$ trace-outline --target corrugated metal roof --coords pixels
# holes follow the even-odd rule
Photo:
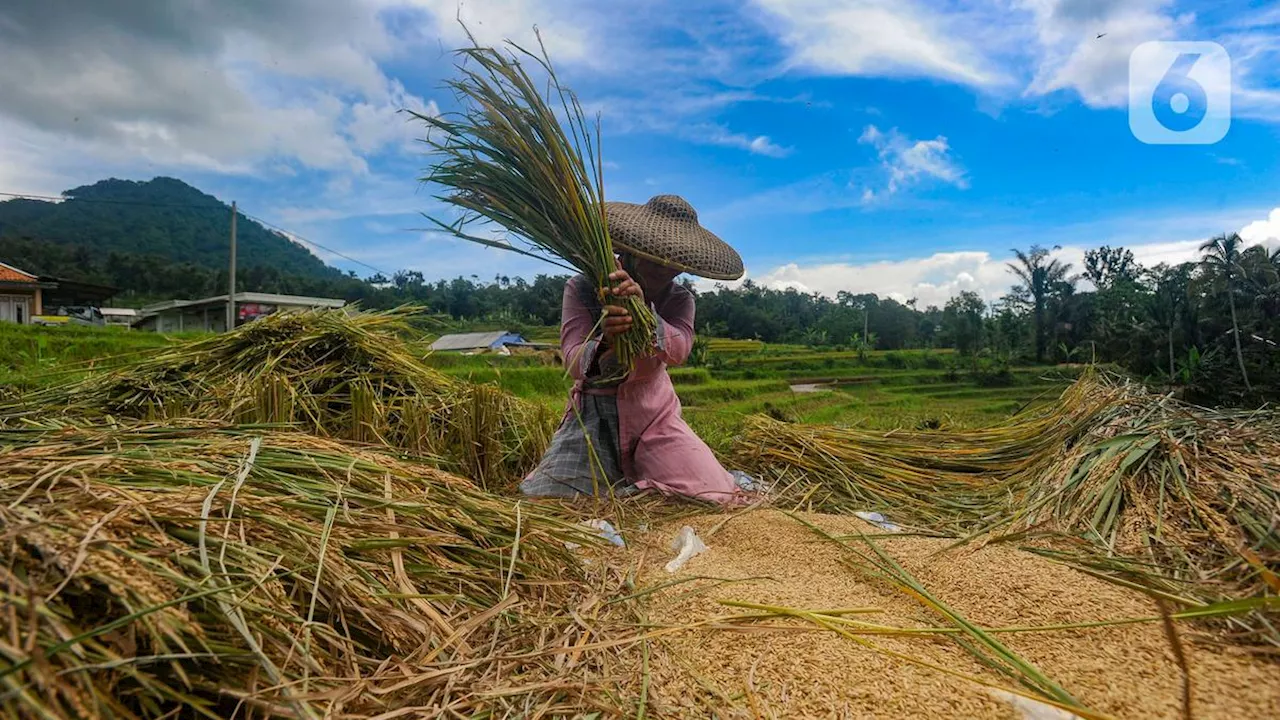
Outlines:
[[[431,345],[431,349],[439,351],[464,350],[484,348],[489,348],[502,339],[509,336],[517,340],[519,336],[507,331],[492,331],[471,333],[451,334],[442,336]]]
[[[347,304],[343,299],[310,297],[250,292],[240,292],[235,295],[237,304],[250,303],[284,305],[288,306],[339,309]],[[197,300],[170,300],[143,307],[140,314],[147,316],[175,308],[190,308],[204,306],[225,306],[227,302],[227,295],[223,294]]]

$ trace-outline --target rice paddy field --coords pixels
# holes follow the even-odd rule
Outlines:
[[[552,355],[434,355],[403,313],[311,313],[263,318],[226,335],[177,337],[94,328],[0,328],[0,715],[24,718],[829,718],[1224,718],[1280,716],[1280,419],[1274,412],[1200,408],[1097,366],[1008,367],[938,351],[865,352],[711,339],[700,366],[671,371],[687,419],[730,468],[746,470],[770,489],[728,509],[656,497],[539,501],[518,497],[514,485],[539,457],[563,409],[568,382]],[[673,540],[688,526],[707,548],[675,569]],[[602,519],[619,531],[622,547],[597,532]]]
[[[700,368],[676,368],[670,373],[688,421],[714,447],[720,448],[740,427],[744,418],[757,413],[791,421],[887,430],[897,428],[970,428],[1001,421],[1020,411],[1052,402],[1080,373],[1081,367],[1013,367],[996,376],[947,350],[860,353],[746,341],[711,339],[707,360]],[[570,383],[561,369],[535,357],[449,356],[428,357],[427,362],[448,375],[475,382],[493,382],[525,399],[562,409]]]

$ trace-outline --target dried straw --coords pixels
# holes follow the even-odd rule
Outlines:
[[[174,345],[144,357],[132,357],[74,383],[53,384],[0,405],[0,428],[65,418],[74,421],[195,419],[239,423],[287,423],[318,435],[381,444],[418,455],[435,456],[483,485],[508,483],[536,464],[546,446],[556,420],[548,409],[523,401],[496,388],[459,382],[425,365],[406,338],[405,312],[361,313],[312,311],[268,316],[221,335]]]
[[[586,600],[583,567],[563,543],[592,544],[571,525],[530,507],[487,494],[467,482],[424,465],[300,433],[145,426],[129,430],[0,431],[0,608],[6,630],[0,641],[0,709],[7,717],[227,717],[232,716],[363,717],[409,707],[422,716],[483,714],[510,715],[530,706],[561,710],[607,704],[586,664],[572,670],[557,662],[555,648],[580,644],[595,630],[570,610]]]

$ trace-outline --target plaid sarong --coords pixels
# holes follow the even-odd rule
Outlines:
[[[539,465],[520,485],[523,494],[538,496],[569,497],[580,494],[607,496],[629,495],[637,491],[634,485],[624,479],[621,467],[617,398],[610,395],[582,394],[579,413],[570,413],[555,433]]]

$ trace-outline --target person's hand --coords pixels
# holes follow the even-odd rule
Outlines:
[[[605,305],[603,309],[604,316],[603,331],[605,341],[611,344],[614,338],[625,333],[632,327],[633,319],[627,310],[621,306]]]
[[[603,309],[604,314],[603,331],[606,341],[611,343],[614,338],[628,331],[632,326],[633,318],[624,307],[613,305],[605,305]],[[635,297],[640,303],[644,302],[643,290],[637,282],[618,264],[618,269],[609,275],[609,279],[616,285],[611,289],[612,296],[619,298]]]
[[[612,294],[616,297],[626,297],[631,296],[637,298],[640,304],[644,304],[644,294],[640,284],[630,277],[626,270],[622,269],[621,265],[617,263],[617,270],[609,275],[609,279],[617,284],[612,289]]]

